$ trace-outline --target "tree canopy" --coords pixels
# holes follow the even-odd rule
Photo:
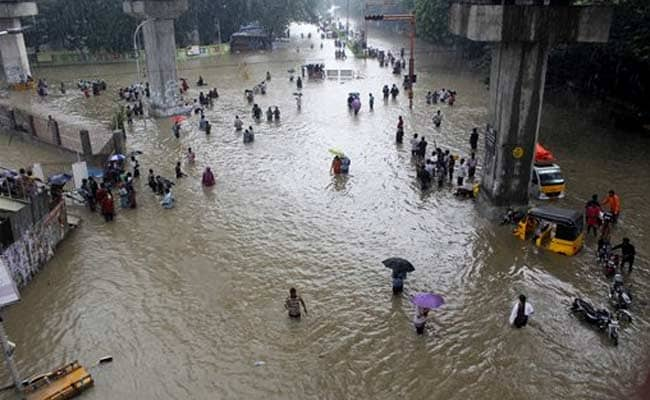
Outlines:
[[[132,36],[138,21],[122,12],[122,0],[39,0],[39,13],[33,20],[34,27],[26,35],[27,45],[36,47],[47,45],[59,49],[98,51],[127,51],[132,49]],[[279,35],[291,21],[304,20],[313,20],[325,4],[323,0],[189,0],[189,10],[176,20],[177,43],[181,46],[192,44],[206,44],[216,42],[221,30],[221,37],[224,42],[243,25],[253,22],[258,22],[272,35]]]

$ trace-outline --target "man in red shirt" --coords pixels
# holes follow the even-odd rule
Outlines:
[[[102,215],[104,216],[106,222],[112,221],[114,217],[114,205],[113,198],[111,194],[107,192],[100,202]]]
[[[332,162],[330,170],[330,173],[334,173],[332,174],[337,175],[341,174],[341,160],[339,156],[337,156],[339,155],[335,156]]]
[[[587,235],[592,230],[595,237],[597,236],[598,229],[600,224],[600,218],[601,208],[597,204],[591,203],[587,205],[586,210]]]

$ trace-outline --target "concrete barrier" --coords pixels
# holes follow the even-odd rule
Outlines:
[[[50,115],[43,117],[34,111],[28,111],[17,108],[3,100],[0,104],[0,129],[7,131],[21,134],[25,137],[49,144],[65,150],[80,154],[86,157],[111,154],[116,150],[116,146],[120,147],[120,151],[124,151],[124,141],[116,141],[112,130],[107,126],[101,126],[90,123],[86,126],[68,123],[58,120],[56,116]]]

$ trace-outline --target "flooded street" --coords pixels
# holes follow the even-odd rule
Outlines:
[[[169,120],[138,120],[128,134],[128,150],[142,150],[137,210],[120,210],[112,225],[83,209],[73,210],[84,218],[81,227],[61,244],[53,260],[22,293],[22,301],[4,312],[6,330],[16,345],[17,366],[25,377],[76,359],[87,365],[109,354],[115,362],[92,370],[97,385],[83,399],[499,399],[628,399],[645,376],[650,361],[648,241],[645,227],[650,223],[650,205],[647,200],[650,137],[594,124],[585,111],[545,104],[540,138],[555,154],[567,179],[568,194],[560,205],[581,209],[594,192],[602,196],[612,187],[622,196],[622,219],[612,236],[615,242],[628,235],[637,248],[637,267],[629,278],[635,294],[634,323],[622,330],[619,347],[568,312],[573,296],[585,297],[598,305],[606,303],[608,281],[595,263],[596,240],[591,236],[579,256],[570,258],[540,251],[510,235],[510,229],[483,219],[474,203],[455,198],[450,187],[421,192],[408,144],[395,146],[394,136],[398,115],[404,116],[406,139],[416,132],[455,154],[468,155],[470,128],[486,126],[487,88],[465,63],[419,44],[414,109],[409,111],[405,94],[384,104],[380,87],[400,81],[375,60],[334,60],[334,41],[325,39],[323,51],[298,38],[300,32],[317,34],[314,26],[291,27],[292,42],[279,51],[193,61],[180,65],[179,75],[191,82],[190,96],[199,96],[193,84],[200,74],[221,95],[206,115],[213,125],[210,137],[199,131],[196,116],[187,123],[179,140],[173,137]],[[52,95],[44,101],[70,115],[110,120],[118,86],[128,86],[135,78],[135,64],[41,69],[36,72],[54,87],[59,80],[103,78],[110,90],[97,98],[84,99],[78,91]],[[355,69],[363,78],[351,81],[304,81],[302,111],[297,111],[287,71],[306,61],[322,61],[328,68]],[[188,146],[197,153],[197,161],[175,185],[176,208],[164,211],[145,183],[148,169],[171,179]],[[51,164],[75,158],[1,136],[0,165],[16,168],[46,159]],[[443,294],[447,304],[433,312],[424,337],[415,336],[412,325],[413,309],[407,296],[420,290]],[[262,81],[268,69],[272,75],[267,94],[255,96],[262,109],[278,105],[282,113],[281,123],[253,123],[243,91]],[[404,297],[392,297],[390,274],[380,261],[393,255],[409,259],[417,268],[407,279]],[[425,104],[426,91],[442,87],[455,89],[459,95],[453,108],[440,103],[444,118],[441,130],[434,130],[430,116],[439,107]],[[512,302],[524,292],[536,310],[529,327],[514,331],[507,322]],[[293,285],[306,301],[309,314],[299,322],[289,320],[282,304]],[[328,173],[331,147],[341,148],[352,160],[350,176],[334,178]],[[246,146],[231,125],[236,114],[255,129],[255,142]],[[407,43],[371,30],[370,46],[385,48],[406,47]],[[347,111],[347,93],[360,91],[363,106],[357,117]],[[200,179],[204,166],[212,166],[218,184],[211,190],[203,190]],[[368,112],[367,97],[372,90],[376,98],[374,112]],[[21,102],[42,102],[32,93]]]

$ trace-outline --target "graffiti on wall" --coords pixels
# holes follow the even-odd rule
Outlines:
[[[152,104],[158,107],[170,108],[173,107],[178,106],[181,100],[180,95],[180,86],[177,80],[168,80],[160,91],[153,87],[151,91],[151,100]]]
[[[32,227],[18,240],[3,250],[0,257],[8,268],[17,286],[22,287],[27,284],[54,254],[54,247],[64,238],[66,218],[64,201],[61,201],[43,220]]]

